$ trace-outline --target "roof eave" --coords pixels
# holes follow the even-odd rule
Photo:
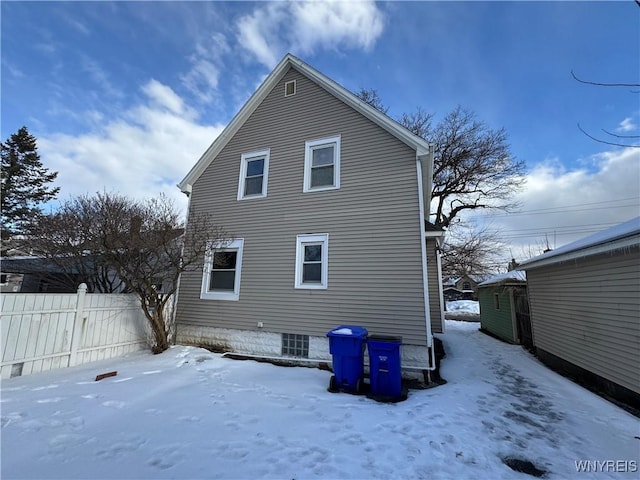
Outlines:
[[[527,270],[542,267],[576,259],[588,257],[621,249],[633,247],[640,245],[640,234],[638,233],[631,236],[600,244],[580,249],[549,257],[529,260],[522,262],[515,270]]]

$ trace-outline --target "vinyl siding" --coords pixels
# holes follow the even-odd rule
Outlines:
[[[372,333],[401,335],[407,344],[426,345],[420,244],[421,236],[414,151],[291,68],[194,184],[190,204],[191,212],[208,211],[236,238],[245,238],[239,302],[200,300],[201,273],[187,273],[182,276],[177,309],[178,332],[182,324],[258,331],[257,322],[263,322],[265,332],[284,332],[324,336],[329,329],[341,324],[364,325]],[[303,194],[305,141],[341,135],[341,189]],[[328,290],[294,289],[296,234],[329,234],[329,259]],[[267,198],[237,201],[237,194],[241,154],[270,148],[270,167]],[[284,82],[297,79],[297,94],[284,98]]]
[[[478,298],[479,298],[481,327],[489,332],[510,343],[516,343],[513,333],[513,322],[516,320],[512,318],[511,297],[509,287],[499,286],[501,287],[484,287],[479,289]],[[494,302],[494,295],[499,294],[499,309],[495,309]]]
[[[638,246],[607,254],[603,254],[554,265],[527,270],[532,322],[535,346],[640,394],[640,250]]]
[[[442,316],[442,306],[440,302],[439,288],[440,280],[438,276],[437,261],[437,247],[436,240],[432,237],[426,237],[427,253],[427,270],[429,294],[429,305],[432,333],[443,333]]]

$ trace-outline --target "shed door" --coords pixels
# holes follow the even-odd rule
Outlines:
[[[514,297],[516,318],[519,340],[522,345],[528,348],[533,348],[533,342],[529,306],[527,294],[525,289],[517,289],[514,293]]]

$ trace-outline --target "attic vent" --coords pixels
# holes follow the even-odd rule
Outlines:
[[[285,97],[295,95],[296,91],[296,80],[292,80],[285,83]]]

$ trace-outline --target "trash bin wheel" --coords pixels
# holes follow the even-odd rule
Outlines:
[[[331,392],[337,392],[338,390],[337,383],[335,375],[332,375],[330,379],[329,390]]]

